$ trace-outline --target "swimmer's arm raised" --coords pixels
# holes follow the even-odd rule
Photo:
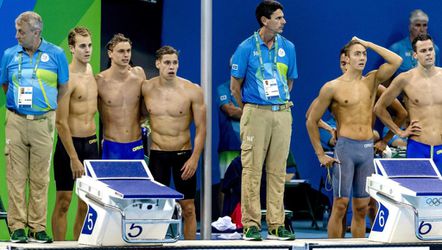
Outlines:
[[[387,80],[394,74],[401,64],[402,63],[402,59],[400,56],[393,52],[383,47],[371,42],[365,41],[356,37],[353,37],[353,40],[357,40],[358,41],[367,48],[369,48],[378,54],[383,58],[384,58],[386,62],[380,66],[376,73],[376,84],[382,83],[383,82]]]

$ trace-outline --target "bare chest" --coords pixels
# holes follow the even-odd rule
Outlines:
[[[96,101],[98,93],[97,90],[97,85],[95,79],[92,75],[87,75],[89,76],[84,76],[80,77],[76,76],[71,76],[71,82],[73,82],[69,84],[75,84],[75,88],[71,96],[71,101],[78,102],[89,102]]]
[[[412,82],[405,87],[404,91],[407,97],[407,101],[409,105],[420,106],[438,105],[442,105],[442,90],[441,92],[442,84],[442,77],[439,77],[435,79],[429,79],[421,80],[417,82]]]
[[[187,95],[185,91],[175,90],[157,90],[150,93],[146,100],[147,108],[148,112],[153,115],[163,115],[176,117],[189,115],[191,111],[191,100]]]
[[[342,108],[349,108],[364,107],[373,103],[374,93],[367,86],[360,84],[361,85],[352,84],[350,85],[342,85],[336,88],[333,100],[333,105],[338,106]]]
[[[107,81],[109,82],[104,82],[99,85],[98,92],[101,105],[112,107],[116,107],[131,106],[138,105],[140,101],[141,93],[141,85],[137,82],[119,82]]]

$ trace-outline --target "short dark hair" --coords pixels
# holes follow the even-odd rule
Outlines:
[[[277,1],[269,0],[263,0],[257,7],[255,12],[256,18],[261,28],[263,25],[263,23],[261,21],[261,17],[263,17],[263,16],[269,19],[274,12],[279,9],[283,10],[283,5]]]
[[[107,43],[106,48],[108,50],[112,51],[115,46],[119,43],[124,42],[128,42],[131,46],[132,44],[132,43],[130,39],[126,37],[121,33],[118,33],[114,35],[111,40]]]
[[[340,49],[339,55],[340,57],[343,53],[345,56],[345,47],[344,47]]]
[[[179,54],[178,50],[177,50],[171,46],[167,45],[164,46],[157,50],[155,56],[156,56],[156,60],[161,60],[161,59],[164,55],[173,54],[177,54],[175,55],[179,56]]]
[[[412,47],[414,52],[418,52],[416,50],[416,44],[418,41],[422,41],[431,40],[433,43],[433,41],[432,37],[428,34],[419,34],[418,36],[413,39],[412,43]]]
[[[90,36],[88,37],[92,37],[92,36],[89,30],[85,27],[78,26],[71,30],[68,35],[68,45],[75,46],[76,41],[75,36],[78,35],[85,37]]]
[[[349,56],[349,52],[351,47],[354,45],[358,44],[364,47],[365,48],[366,48],[362,43],[356,40],[352,40],[350,41],[346,44],[344,46],[341,50],[341,53],[343,53],[347,56]]]

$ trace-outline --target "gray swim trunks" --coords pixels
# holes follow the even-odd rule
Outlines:
[[[365,189],[367,177],[372,175],[374,172],[374,166],[373,161],[374,155],[373,140],[355,140],[344,137],[339,137],[335,149],[335,158],[339,160],[341,164],[335,163],[332,169],[332,177],[333,193],[334,197],[350,197],[351,191],[353,191],[352,196],[356,198],[365,198],[370,196]]]

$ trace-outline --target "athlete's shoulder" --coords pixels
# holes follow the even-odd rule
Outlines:
[[[442,73],[442,67],[435,66],[435,68],[437,72],[438,73]]]
[[[131,68],[131,71],[136,74],[138,75],[140,74],[144,74],[144,69],[142,67],[138,66],[135,66]]]
[[[334,79],[333,79],[325,83],[324,86],[333,87],[335,87],[343,83],[344,81],[342,80],[342,76],[339,77]]]
[[[200,86],[198,84],[194,83],[187,79],[181,77],[177,77],[177,79],[184,87],[193,89],[196,88],[200,88]]]
[[[150,83],[154,84],[152,83],[158,83],[159,79],[159,76],[158,76],[151,78],[144,81],[144,83],[152,84]]]
[[[183,84],[184,90],[192,96],[198,98],[198,96],[203,96],[203,90],[201,86],[186,79],[179,77],[179,81]]]
[[[157,77],[154,77],[150,79],[144,80],[142,83],[142,91],[144,91],[142,92],[151,90],[158,84],[159,80],[159,76],[155,76]]]
[[[97,74],[95,77],[97,81],[105,81],[108,77],[109,73],[109,69],[107,69]]]
[[[403,72],[398,75],[397,75],[395,79],[397,78],[398,80],[402,80],[409,79],[417,75],[419,75],[419,73],[417,68],[413,68],[413,69]]]
[[[420,74],[417,69],[418,68],[413,68],[413,69],[403,72],[396,76],[391,83],[390,86],[392,85],[396,87],[403,88],[409,84],[410,83],[419,83],[422,78]]]

